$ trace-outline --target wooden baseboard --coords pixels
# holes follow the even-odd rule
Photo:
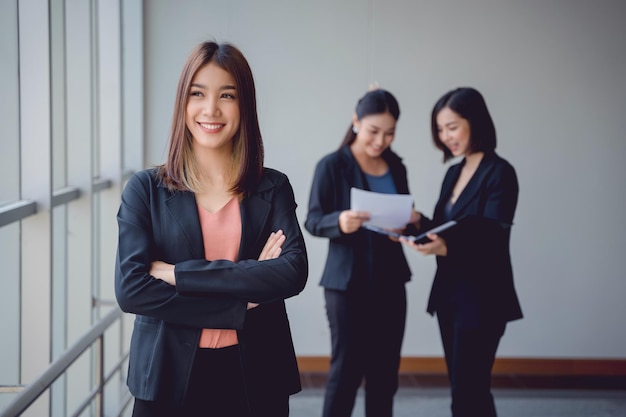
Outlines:
[[[540,376],[554,375],[565,376],[626,376],[626,359],[559,359],[537,358],[497,358],[494,365],[493,374],[498,375],[509,374],[531,376],[535,375]],[[400,367],[400,373],[431,374],[446,374],[445,360],[441,357],[402,357]],[[298,361],[300,372],[327,373],[329,368],[329,357],[321,356],[299,356]]]

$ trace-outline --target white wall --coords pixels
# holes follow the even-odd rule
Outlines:
[[[474,86],[485,95],[499,134],[498,152],[516,166],[520,184],[520,199],[511,242],[516,284],[526,318],[510,324],[499,351],[501,357],[626,358],[626,333],[621,322],[626,315],[626,281],[620,253],[626,245],[622,215],[626,209],[624,190],[626,144],[622,131],[626,98],[625,4],[619,0],[559,0],[443,2],[403,0],[322,0],[303,2],[283,0],[145,1],[146,158],[149,165],[163,162],[176,85],[184,60],[194,45],[206,39],[232,42],[245,52],[255,75],[261,124],[266,148],[266,164],[288,173],[295,190],[302,224],[305,218],[313,169],[318,159],[338,146],[349,124],[354,105],[372,80],[396,94],[402,111],[393,148],[405,158],[417,207],[431,215],[445,169],[429,138],[429,115],[433,104],[445,91],[461,85]],[[310,260],[310,279],[303,293],[287,302],[298,355],[329,355],[329,341],[322,292],[318,284],[328,243],[305,232]],[[434,260],[407,251],[414,275],[408,287],[409,307],[404,356],[429,356],[442,354],[435,320],[424,312],[434,270]]]

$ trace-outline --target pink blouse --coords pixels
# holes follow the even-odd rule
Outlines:
[[[242,224],[238,198],[234,197],[224,206],[212,214],[198,203],[198,210],[205,251],[205,257],[208,261],[223,259],[237,261],[240,244]],[[221,348],[238,344],[237,334],[235,329],[203,329],[199,343],[199,348]]]

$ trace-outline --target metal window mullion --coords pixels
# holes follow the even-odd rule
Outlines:
[[[20,170],[20,198],[36,201],[37,213],[21,220],[20,225],[20,370],[19,383],[29,384],[49,366],[51,356],[51,290],[52,252],[51,233],[52,226],[51,213],[52,187],[51,150],[52,135],[51,110],[51,63],[50,0],[19,0],[18,5],[19,66]],[[32,415],[46,415],[49,411],[49,393],[44,393],[31,409]]]

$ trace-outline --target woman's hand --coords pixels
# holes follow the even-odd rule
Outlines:
[[[166,263],[162,261],[153,261],[149,273],[154,277],[158,279],[162,280],[171,285],[175,286],[176,284],[175,276],[174,271],[174,265]]]
[[[421,213],[413,209],[412,209],[409,222],[407,223],[412,224],[414,224],[419,230],[420,226],[421,218],[422,217]]]
[[[355,232],[361,227],[362,223],[370,219],[370,215],[368,212],[348,210],[340,212],[339,219],[339,227],[341,231],[345,234],[350,234]]]
[[[286,238],[281,229],[276,232],[272,232],[269,237],[264,247],[259,256],[258,260],[261,261],[278,258],[282,250],[282,245]]]
[[[447,256],[447,248],[446,241],[442,238],[435,234],[428,234],[427,237],[432,241],[428,243],[416,243],[405,238],[401,238],[400,241],[406,244],[424,255],[428,255]]]

